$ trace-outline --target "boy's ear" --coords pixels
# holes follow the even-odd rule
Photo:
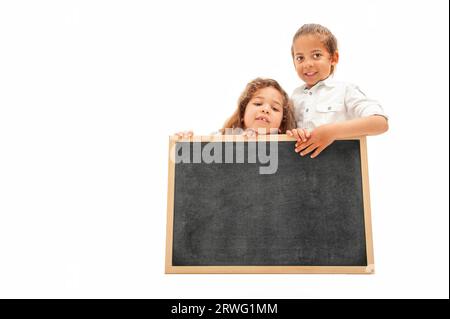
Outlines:
[[[337,51],[332,55],[331,60],[332,65],[336,65],[338,63],[339,59],[339,52]]]

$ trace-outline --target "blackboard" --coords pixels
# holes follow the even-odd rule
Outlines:
[[[271,135],[249,140],[239,136],[221,136],[195,137],[188,140],[169,139],[169,166],[167,228],[166,273],[374,273],[374,268],[367,169],[366,141],[364,137],[353,139],[336,141],[316,158],[302,157],[294,152],[294,139],[283,135]]]

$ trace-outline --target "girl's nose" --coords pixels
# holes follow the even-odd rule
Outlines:
[[[269,105],[265,104],[264,105],[262,111],[266,113],[269,113],[270,107]]]

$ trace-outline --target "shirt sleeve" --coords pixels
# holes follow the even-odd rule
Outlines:
[[[346,90],[345,101],[347,111],[352,118],[360,118],[369,116],[374,115],[379,115],[384,117],[388,119],[387,115],[378,101],[370,99],[355,85],[348,85]]]

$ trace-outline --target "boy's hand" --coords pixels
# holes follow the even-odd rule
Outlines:
[[[297,142],[296,145],[295,152],[300,152],[300,156],[304,156],[314,151],[310,158],[315,158],[327,147],[336,139],[334,130],[331,125],[323,125],[313,130],[310,134],[310,138],[305,142]]]
[[[179,139],[183,139],[192,137],[194,135],[193,131],[182,131],[184,132],[179,132],[175,133],[175,136]]]
[[[311,134],[308,130],[300,128],[296,128],[298,129],[288,130],[286,131],[286,135],[291,136],[297,139],[297,143],[296,145],[306,141],[310,138]]]

